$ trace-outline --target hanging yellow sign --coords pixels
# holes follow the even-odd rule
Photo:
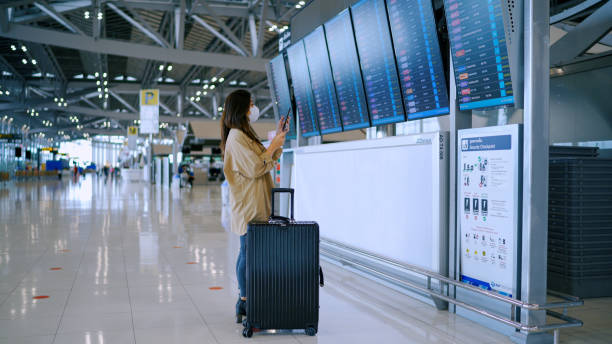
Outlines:
[[[142,89],[144,90],[140,90],[140,105],[143,106],[155,106],[159,105],[159,89]]]
[[[129,126],[128,129],[128,136],[137,136],[138,134],[138,127],[136,126]]]

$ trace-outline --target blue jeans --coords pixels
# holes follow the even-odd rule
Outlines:
[[[246,260],[247,238],[247,234],[240,236],[240,250],[237,261],[236,266],[236,273],[239,287],[240,291],[240,297],[246,297]]]

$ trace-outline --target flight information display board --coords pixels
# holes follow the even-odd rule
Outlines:
[[[405,110],[409,120],[441,115],[449,113],[449,105],[445,74],[440,51],[432,7],[430,0],[388,0],[387,5],[391,30],[403,94]]]
[[[501,0],[445,0],[444,3],[448,26],[457,92],[457,97],[461,110],[513,105],[514,101],[502,11]]]
[[[328,49],[339,106],[344,130],[350,130],[363,128],[367,128],[370,124],[368,110],[359,63],[349,10],[348,9],[342,12],[328,22],[324,24],[328,45]]]
[[[297,113],[299,120],[300,132],[303,137],[307,137],[319,135],[319,129],[316,120],[316,108],[312,91],[311,83],[303,40],[298,42],[287,48],[288,61],[291,74]]]
[[[342,125],[339,113],[335,87],[332,74],[323,27],[320,26],[307,36],[303,40],[306,51],[308,66],[318,119],[319,127],[321,134],[328,134],[342,131]]]
[[[284,57],[282,54],[270,60],[269,67],[271,78],[271,85],[273,89],[274,104],[280,117],[285,116],[289,113],[293,117],[290,111],[292,106],[289,85],[284,61]],[[286,137],[292,139],[296,137],[295,125],[292,124]],[[292,118],[291,122],[295,123],[295,119]]]
[[[353,18],[355,37],[363,75],[372,125],[379,125],[404,121],[405,119],[402,97],[388,23],[384,0],[362,0],[351,7]]]

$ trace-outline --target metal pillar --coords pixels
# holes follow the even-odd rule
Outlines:
[[[527,0],[524,7],[524,122],[523,177],[522,242],[521,287],[521,300],[531,303],[545,303],[547,294],[547,257],[548,179],[549,137],[549,1]],[[543,325],[547,319],[545,311],[523,311],[521,313],[521,322],[530,325]],[[524,343],[547,343],[552,341],[550,334],[534,334],[520,333],[512,339]]]
[[[457,207],[456,203],[457,197],[457,142],[458,130],[472,128],[472,115],[471,111],[460,111],[454,75],[454,68],[452,62],[452,53],[451,55],[450,70],[449,74],[450,78],[449,94],[450,100],[449,104],[450,114],[449,118],[450,126],[449,179],[449,210],[448,212],[449,220],[448,224],[449,252],[448,276],[456,280],[460,280],[460,261],[461,255],[459,246],[460,242],[458,230],[458,224],[460,220],[456,211]],[[449,293],[451,297],[456,297],[456,287],[449,285]],[[449,304],[449,311],[456,312],[456,304]],[[421,133],[422,131],[422,122],[421,124]]]

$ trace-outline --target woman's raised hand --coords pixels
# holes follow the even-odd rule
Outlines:
[[[276,135],[277,135],[283,132],[287,133],[289,131],[290,127],[290,120],[289,122],[290,116],[286,116],[288,117],[286,125],[284,129],[283,128],[285,122],[285,118],[283,115],[279,121],[277,125]]]

